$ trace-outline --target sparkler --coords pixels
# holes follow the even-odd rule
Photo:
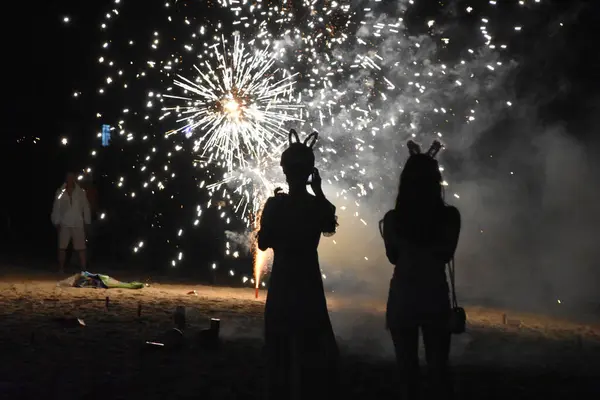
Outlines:
[[[508,47],[495,39],[489,22],[498,6],[495,1],[462,10],[464,14],[479,15],[481,21],[475,32],[480,43],[464,49],[457,61],[442,63],[436,53],[453,41],[435,21],[422,21],[429,34],[415,35],[408,32],[403,18],[413,1],[399,1],[394,10],[383,11],[380,0],[357,2],[304,0],[298,10],[290,3],[238,0],[164,3],[165,24],[148,31],[150,39],[143,59],[132,60],[111,49],[118,44],[134,48],[141,46],[133,39],[110,35],[115,19],[122,18],[123,1],[116,0],[99,26],[104,35],[98,62],[107,72],[96,94],[109,97],[122,106],[122,114],[114,118],[111,147],[135,144],[141,149],[131,170],[137,175],[113,177],[115,185],[131,200],[165,191],[176,205],[207,194],[210,201],[192,205],[193,214],[169,216],[181,225],[172,233],[175,256],[170,263],[174,268],[184,259],[180,241],[187,225],[198,227],[205,208],[216,207],[226,225],[241,217],[249,228],[280,175],[278,161],[290,123],[300,132],[319,131],[324,139],[317,150],[317,167],[326,170],[323,185],[335,195],[339,213],[367,225],[369,219],[361,207],[374,191],[396,186],[391,182],[405,153],[399,144],[410,137],[443,137],[447,143],[463,124],[475,124],[481,100],[495,97],[489,89],[510,69],[498,57]],[[201,153],[193,157],[198,193],[182,193],[171,189],[171,182],[178,174],[171,161],[187,153],[187,138],[194,142],[190,149]],[[202,24],[191,10],[193,5],[227,14],[227,25],[217,20]],[[122,95],[135,85],[148,94],[131,105],[124,104],[132,99]],[[226,255],[235,257],[238,253],[227,242]],[[261,268],[255,268],[253,282],[258,287]],[[255,252],[255,267],[265,255]],[[233,35],[224,30],[225,25],[239,31]],[[76,89],[73,96],[80,98],[87,94]],[[367,254],[356,254],[356,258],[368,260]],[[508,99],[500,99],[505,106],[513,105]],[[156,210],[157,216],[167,210]]]
[[[253,258],[254,279],[255,285],[255,298],[258,298],[260,281],[261,281],[262,273],[269,259],[269,255],[268,251],[263,251],[258,248],[258,233],[260,229],[260,219],[262,215],[262,208],[256,215],[254,233],[254,239],[252,244]]]

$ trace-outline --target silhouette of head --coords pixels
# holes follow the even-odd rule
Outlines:
[[[435,158],[442,146],[439,141],[434,141],[427,153],[422,153],[419,145],[410,140],[407,145],[410,155],[406,162],[400,177],[398,196],[396,202],[396,209],[403,208],[415,209],[443,204],[443,200],[442,177],[439,168],[439,164]]]
[[[77,180],[76,175],[74,172],[68,172],[66,176],[66,181],[65,181],[67,186],[72,187],[75,185]]]
[[[90,172],[85,175],[82,183],[89,186],[95,184],[95,181],[94,174]]]
[[[310,175],[313,171],[315,164],[315,157],[313,151],[313,147],[317,141],[318,132],[311,133],[302,143],[299,139],[298,135],[294,129],[291,129],[289,135],[289,146],[282,154],[280,164],[289,184],[306,184]]]

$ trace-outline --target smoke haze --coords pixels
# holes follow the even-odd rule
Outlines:
[[[463,303],[583,317],[598,304],[599,267],[600,208],[596,205],[600,190],[596,175],[599,165],[591,145],[576,138],[578,134],[561,121],[546,122],[539,110],[568,90],[568,83],[553,80],[530,85],[531,76],[547,74],[550,55],[556,63],[569,51],[569,44],[556,38],[559,16],[549,22],[543,46],[535,39],[510,39],[521,45],[531,40],[530,48],[522,47],[518,62],[497,47],[488,46],[475,32],[481,29],[483,36],[495,34],[484,18],[474,22],[482,26],[469,29],[460,23],[434,22],[426,33],[409,32],[406,21],[399,18],[408,6],[406,1],[399,1],[396,9],[386,13],[367,12],[355,35],[360,39],[354,44],[335,47],[328,56],[313,61],[311,68],[327,69],[336,62],[357,66],[350,76],[333,76],[334,85],[315,96],[324,107],[309,108],[304,134],[315,128],[320,134],[316,165],[321,169],[327,196],[337,207],[340,226],[335,236],[322,239],[319,254],[328,289],[361,302],[385,302],[393,268],[385,257],[383,244],[378,231],[378,222],[394,203],[402,164],[407,157],[406,141],[413,138],[426,149],[434,139],[440,139],[446,147],[439,156],[446,182],[446,201],[461,210],[462,229],[456,257],[458,295]],[[351,339],[365,330],[371,338],[383,333],[383,323],[357,323],[357,313],[350,311],[332,316],[337,333]],[[299,49],[306,44],[291,35],[274,44],[274,48]],[[580,9],[559,17],[572,22]]]
[[[426,149],[434,138],[440,136],[446,146],[439,158],[449,185],[446,189],[446,202],[458,207],[462,215],[462,229],[456,257],[458,294],[463,303],[558,315],[579,319],[597,318],[600,281],[600,249],[597,243],[600,236],[600,185],[596,175],[600,170],[595,152],[598,143],[577,139],[581,134],[560,121],[549,124],[539,116],[540,110],[562,91],[569,91],[563,86],[544,90],[552,95],[541,99],[536,86],[530,86],[528,94],[517,96],[515,78],[523,67],[511,60],[501,74],[465,81],[457,87],[454,80],[500,62],[497,52],[479,49],[478,57],[446,72],[452,78],[440,85],[419,89],[418,102],[409,82],[400,95],[387,98],[372,126],[381,126],[373,136],[374,147],[360,153],[361,164],[370,166],[363,171],[349,168],[355,160],[341,157],[332,167],[329,159],[324,179],[331,178],[325,192],[338,208],[340,226],[335,237],[321,240],[319,253],[327,287],[335,292],[361,300],[385,301],[393,268],[386,259],[377,223],[393,205],[402,164],[409,154],[403,143],[413,137]],[[386,55],[382,64],[391,68],[394,82],[412,79],[410,67],[415,60],[438,72],[442,65],[430,62],[438,50],[428,35],[414,39],[422,45],[409,59],[399,64],[399,55],[404,51],[392,39],[381,42],[379,54]],[[440,110],[443,104],[453,116],[472,107],[474,119],[459,121],[439,135],[427,122],[432,109]],[[358,313],[333,316],[336,329],[342,336],[353,337],[362,329],[356,320]],[[362,189],[346,191],[332,176],[335,171],[346,171],[344,182],[374,183],[375,189],[361,196]],[[378,25],[390,24],[391,17],[379,17]],[[346,88],[350,92],[356,89],[357,78]],[[369,36],[364,25],[358,33]],[[395,120],[395,124],[386,126],[386,121]],[[331,127],[330,135],[335,136],[335,128]],[[507,108],[507,100],[514,106]]]
[[[596,301],[600,275],[597,266],[600,253],[596,240],[600,235],[600,212],[596,204],[600,192],[593,173],[599,169],[588,149],[572,139],[560,128],[551,128],[529,136],[527,140],[520,139],[503,154],[494,154],[494,167],[480,161],[481,157],[467,155],[460,172],[454,175],[446,193],[447,201],[461,209],[463,227],[456,256],[458,289],[461,299],[490,305],[557,313],[559,299],[563,308],[589,307]],[[365,227],[348,209],[339,211],[340,226],[337,235],[322,240],[319,250],[321,263],[327,277],[326,282],[333,290],[351,295],[371,293],[374,299],[385,299],[392,269],[384,254],[383,243],[378,233],[377,222],[393,204],[396,188],[391,186],[385,193],[389,198],[365,201],[360,208],[360,217],[368,223]],[[330,193],[333,203],[344,204],[344,197]]]

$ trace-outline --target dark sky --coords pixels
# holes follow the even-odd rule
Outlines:
[[[85,159],[95,126],[91,126],[94,107],[88,100],[72,101],[73,88],[92,87],[99,74],[94,74],[93,65],[99,44],[99,21],[109,1],[94,1],[52,0],[16,2],[9,6],[12,15],[8,24],[3,24],[2,29],[9,56],[5,60],[8,70],[5,83],[9,95],[5,96],[4,109],[6,114],[2,138],[2,158],[5,189],[11,195],[3,196],[2,234],[9,236],[4,242],[5,252],[10,252],[16,246],[22,249],[34,246],[29,251],[46,253],[53,243],[49,218],[54,190],[60,183],[66,169],[72,167],[78,158]],[[66,149],[59,145],[59,138],[64,135],[70,136],[73,145]],[[62,16],[69,16],[72,23],[65,25],[62,21]],[[10,233],[6,228],[10,222]],[[35,137],[40,139],[33,143]]]
[[[13,6],[16,24],[3,27],[5,38],[9,37],[11,59],[15,61],[8,67],[12,70],[8,85],[11,95],[5,110],[10,114],[5,129],[9,129],[9,135],[3,137],[10,149],[9,155],[20,155],[18,175],[45,181],[49,176],[50,170],[57,170],[64,166],[54,168],[55,163],[62,158],[59,153],[58,138],[66,133],[75,138],[82,131],[90,114],[83,103],[72,101],[71,95],[76,85],[94,79],[91,69],[93,53],[90,49],[98,47],[96,35],[100,12],[107,2],[50,1],[46,2],[30,1]],[[61,15],[69,15],[74,19],[70,26],[64,26]],[[46,164],[49,156],[53,161],[53,167],[40,171],[37,167]],[[36,146],[30,145],[33,137],[41,138]],[[15,150],[16,141],[21,138],[25,138]]]
[[[11,75],[7,75],[9,90],[13,94],[5,109],[14,121],[9,126],[23,128],[20,122],[27,121],[28,131],[35,130],[50,135],[60,135],[59,131],[76,131],[86,124],[93,112],[93,99],[75,102],[70,100],[73,89],[89,85],[93,88],[99,75],[94,69],[100,43],[99,26],[102,15],[114,0],[101,0],[90,2],[49,0],[51,1],[26,1],[10,6],[15,22],[2,28],[9,47]],[[577,97],[590,92],[589,84],[599,77],[598,68],[594,68],[599,59],[596,41],[600,15],[591,1],[569,1],[545,0],[544,3],[555,3],[556,7],[547,7],[544,15],[540,15],[535,22],[541,29],[528,27],[532,35],[523,46],[523,51],[527,51],[530,43],[538,42],[544,51],[538,51],[543,59],[537,66],[545,65],[545,71],[536,70],[567,86],[562,88]],[[569,48],[571,54],[564,54],[565,49],[555,48],[553,52],[544,46],[544,42],[556,47],[556,40],[548,40],[549,32],[543,28],[558,12],[571,14],[580,9],[575,22],[568,21],[559,41],[564,46]],[[440,3],[421,0],[418,15],[436,14],[431,4]],[[139,21],[128,27],[132,31],[152,16],[142,16]],[[70,16],[71,22],[66,25],[62,23],[62,16]],[[505,21],[510,24],[508,14]],[[462,0],[455,3],[467,3]],[[423,9],[432,11],[425,13]]]
[[[94,133],[99,127],[94,117],[95,107],[93,94],[75,102],[71,97],[74,89],[95,88],[100,75],[95,68],[100,41],[98,27],[102,16],[111,0],[85,1],[63,0],[11,2],[2,28],[6,55],[3,64],[9,68],[4,76],[6,88],[2,142],[2,156],[5,190],[3,205],[2,226],[6,228],[9,214],[12,226],[22,233],[12,235],[11,242],[27,243],[26,237],[31,235],[51,248],[48,233],[52,229],[48,221],[53,191],[60,183],[65,170],[70,167],[80,167],[80,162],[85,160]],[[587,137],[596,128],[593,110],[597,108],[600,77],[597,44],[600,14],[592,1],[553,1],[557,10],[572,16],[559,39],[547,40],[551,34],[546,25],[555,18],[552,12],[539,18],[537,27],[517,44],[520,58],[530,57],[527,66],[523,68],[516,83],[524,97],[537,98],[542,108],[542,116],[550,121],[563,121],[576,127],[573,134]],[[66,149],[58,145],[61,135],[70,136],[72,144]],[[141,22],[156,17],[145,8],[139,18]],[[420,10],[429,10],[429,4],[441,3],[423,1]],[[71,22],[65,25],[62,21],[62,16],[70,16]],[[41,138],[36,145],[32,143],[35,137]],[[126,28],[136,30],[135,24]]]
[[[9,94],[5,107],[6,115],[2,140],[2,158],[5,188],[10,195],[2,197],[2,210],[0,214],[1,256],[33,256],[51,260],[55,257],[55,234],[49,220],[55,190],[62,182],[66,169],[78,170],[90,162],[89,151],[101,124],[95,116],[99,106],[95,91],[104,76],[98,67],[97,59],[102,41],[100,23],[113,0],[84,1],[60,0],[22,2],[9,6],[16,23],[3,26],[3,37],[12,39],[7,42],[11,60],[7,82]],[[156,1],[136,11],[130,1],[125,10],[137,12],[135,18],[127,18],[127,24],[118,25],[119,34],[136,39],[136,31],[146,33],[156,19],[164,20],[163,1]],[[189,238],[203,243],[204,256],[214,260],[214,252],[223,253],[212,240],[219,240],[225,231],[218,221],[212,221],[212,213],[206,212],[203,220],[213,228],[198,231],[196,237]],[[114,225],[114,212],[110,228],[113,232],[102,236],[107,239],[119,231],[120,235],[114,242],[106,241],[103,245],[112,251],[117,247],[125,254],[131,254],[131,238],[126,235],[137,232],[125,223]],[[115,203],[111,201],[112,191],[100,189],[100,203]],[[69,137],[70,146],[60,146],[60,139],[64,136]],[[85,94],[74,101],[72,93],[78,89]],[[69,23],[62,22],[65,16],[69,16]],[[193,256],[195,248],[186,251]],[[124,214],[132,210],[120,210]]]

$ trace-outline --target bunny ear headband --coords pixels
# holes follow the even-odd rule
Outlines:
[[[426,155],[432,158],[435,158],[441,149],[442,145],[439,141],[435,140],[434,141],[427,152]],[[421,154],[421,148],[418,144],[411,140],[409,140],[407,144],[408,150],[409,148],[409,153],[411,156],[414,155]]]
[[[297,133],[294,129],[291,129],[289,133],[289,147],[282,153],[280,165],[286,169],[292,165],[302,165],[303,168],[310,169],[314,168],[315,158],[313,151],[313,147],[317,140],[318,134],[316,131],[307,136],[303,143],[301,142]]]
[[[303,143],[306,147],[312,149],[316,143],[318,136],[318,132],[315,131],[310,134],[306,138]],[[291,146],[296,143],[301,143],[299,137],[297,133],[294,129],[291,129],[289,133],[289,146]],[[294,141],[295,138],[295,143]]]

